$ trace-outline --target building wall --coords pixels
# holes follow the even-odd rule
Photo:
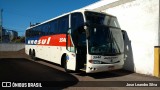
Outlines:
[[[125,43],[125,52],[127,56],[124,68],[128,70],[135,71],[135,72],[149,75],[153,75],[154,61],[154,46],[158,46],[159,40],[159,34],[158,36],[159,30],[159,0],[114,0],[108,4],[108,0],[104,0],[99,2],[98,1],[97,6],[96,3],[89,6],[88,7],[88,9],[93,9],[106,12],[113,15],[117,16],[119,22],[122,29],[126,31],[126,33],[125,38],[126,36]],[[98,5],[100,2],[106,3],[106,4],[102,6]],[[87,10],[87,7],[85,7],[86,8]]]
[[[23,43],[0,43],[0,51],[18,51],[25,48],[25,44]]]

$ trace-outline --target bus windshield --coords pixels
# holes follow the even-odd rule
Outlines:
[[[124,52],[124,46],[123,41],[122,34],[120,30],[115,28],[108,28],[105,26],[99,26],[95,27],[90,27],[89,30],[89,38],[88,40],[89,44],[88,42],[89,48],[89,53],[93,55],[113,55],[120,54]]]
[[[85,13],[86,21],[88,24],[93,24],[104,25],[112,27],[120,28],[119,24],[116,17],[104,14],[100,13],[86,11]]]
[[[106,14],[99,13],[86,11],[85,13],[86,21],[89,24],[88,27],[89,36],[88,41],[89,49],[88,47],[89,51],[89,54],[96,55],[113,55],[120,54],[124,52],[124,45],[122,33],[116,17],[112,16],[110,16]]]

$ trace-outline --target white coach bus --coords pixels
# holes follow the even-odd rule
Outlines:
[[[77,10],[57,17],[41,23],[34,26],[30,26],[26,31],[25,53],[29,55],[34,59],[39,58],[58,64],[62,65],[67,72],[71,71],[82,70],[86,72],[87,73],[92,73],[120,69],[123,67],[124,63],[124,43],[123,38],[122,31],[119,25],[116,17],[105,13],[92,11],[88,10]]]

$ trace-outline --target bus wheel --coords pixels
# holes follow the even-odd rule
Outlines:
[[[29,56],[31,56],[31,48],[29,51]]]
[[[29,53],[30,58],[32,58],[32,50],[30,48]]]
[[[65,71],[69,73],[73,72],[72,71],[67,69],[67,63],[66,56],[61,57],[63,58],[63,66]]]
[[[35,54],[35,50],[34,49],[31,53],[31,58],[34,60],[36,60]]]

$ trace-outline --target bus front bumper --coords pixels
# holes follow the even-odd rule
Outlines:
[[[90,64],[86,69],[86,73],[94,73],[99,72],[110,71],[114,70],[121,69],[123,68],[123,64],[121,63],[117,63],[119,64]]]

